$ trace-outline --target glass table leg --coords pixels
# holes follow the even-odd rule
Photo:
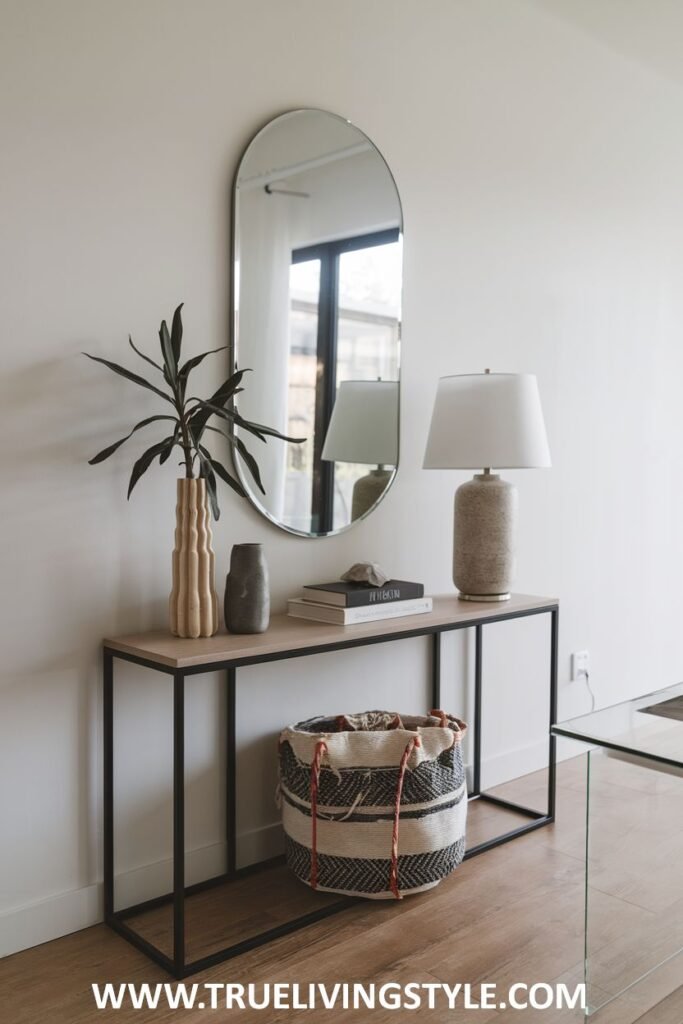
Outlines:
[[[630,991],[647,977],[647,998],[656,1002],[670,994],[683,980],[683,779],[676,769],[665,769],[646,759],[595,748],[588,753],[586,783],[586,843],[584,943],[584,976],[588,1016],[627,991],[629,1000],[637,1002],[646,986]],[[671,969],[656,971],[667,963]]]

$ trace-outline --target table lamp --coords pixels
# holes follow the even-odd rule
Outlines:
[[[475,601],[501,601],[509,599],[515,568],[515,543],[517,512],[517,488],[491,472],[492,468],[538,468],[551,466],[549,449],[536,377],[531,374],[492,373],[488,370],[483,373],[440,377],[433,410],[423,469],[480,469],[484,471],[458,488],[455,495],[453,577],[461,599]]]
[[[399,397],[399,383],[395,381],[369,380],[349,380],[339,385],[321,457],[327,461],[357,463],[377,466],[374,470],[357,480],[353,489],[351,519],[355,520],[364,515],[379,499],[388,485],[398,461]]]

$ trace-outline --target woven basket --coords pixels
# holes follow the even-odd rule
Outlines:
[[[397,898],[431,888],[460,864],[464,856],[467,797],[461,742],[467,726],[441,710],[424,717],[401,716],[388,712],[377,711],[332,718],[316,718],[288,727],[281,733],[279,746],[280,790],[288,865],[300,880],[319,890],[375,898]]]

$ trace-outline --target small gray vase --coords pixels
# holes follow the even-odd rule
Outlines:
[[[260,543],[235,544],[231,550],[230,569],[226,582],[224,609],[225,624],[229,632],[239,634],[263,633],[268,628],[270,615],[269,577],[267,563]]]

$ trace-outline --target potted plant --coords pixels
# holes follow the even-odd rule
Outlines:
[[[129,335],[129,343],[134,352],[162,376],[158,385],[118,364],[87,353],[83,354],[137,385],[154,393],[169,406],[163,412],[143,419],[124,437],[103,449],[88,462],[93,465],[103,462],[117,451],[134,433],[154,423],[164,423],[167,435],[144,452],[133,465],[128,488],[128,498],[141,477],[156,460],[163,466],[176,448],[180,450],[185,473],[177,482],[176,526],[172,566],[173,583],[170,598],[170,629],[174,635],[193,638],[213,635],[218,629],[218,602],[215,586],[214,558],[209,507],[215,519],[220,518],[216,480],[221,480],[240,496],[246,496],[242,484],[208,450],[205,439],[206,431],[220,434],[243,462],[258,488],[265,494],[256,459],[231,429],[235,424],[265,443],[269,436],[299,444],[303,439],[288,438],[272,428],[251,422],[240,416],[234,406],[234,397],[244,390],[241,385],[246,369],[235,372],[207,399],[191,396],[188,387],[190,374],[208,355],[224,350],[226,345],[195,356],[181,364],[182,320],[180,304],[175,311],[170,332],[164,320],[159,328],[161,363],[156,362],[137,348]]]

